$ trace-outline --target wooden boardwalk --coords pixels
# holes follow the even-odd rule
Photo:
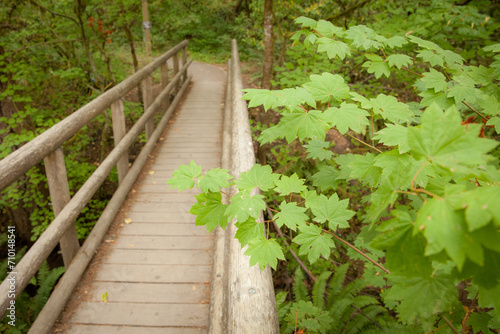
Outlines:
[[[69,322],[62,327],[66,333],[88,334],[141,333],[207,333],[209,314],[210,286],[212,270],[214,237],[206,232],[205,227],[195,227],[194,218],[188,211],[194,202],[193,193],[169,191],[166,181],[180,164],[186,164],[193,160],[205,170],[220,166],[221,158],[221,144],[226,77],[224,71],[214,66],[193,63],[189,69],[193,77],[191,87],[171,123],[167,128],[151,157],[151,161],[142,172],[144,176],[134,187],[136,191],[131,200],[126,201],[119,219],[123,227],[119,228],[119,233],[106,256],[98,257],[91,266],[98,266],[95,279],[85,297],[78,303],[79,307],[67,316]],[[107,303],[100,298],[107,292]]]

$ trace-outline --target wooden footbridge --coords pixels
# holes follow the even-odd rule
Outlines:
[[[257,266],[249,267],[249,261],[234,238],[235,228],[231,223],[225,231],[219,229],[209,235],[203,227],[195,226],[194,219],[188,212],[194,202],[193,193],[169,191],[166,181],[178,166],[194,160],[205,169],[220,167],[230,169],[236,177],[255,163],[246,107],[241,98],[242,83],[236,42],[233,41],[232,59],[228,63],[228,75],[215,66],[188,61],[185,40],[124,81],[83,107],[7,157],[0,161],[0,191],[20,178],[33,166],[44,160],[55,219],[0,286],[1,317],[59,243],[66,270],[44,308],[28,333],[135,333],[279,333],[270,269],[261,272]],[[115,147],[75,195],[70,198],[62,145],[93,119],[110,107],[112,112]],[[83,245],[78,243],[74,221],[116,165],[118,169],[119,187]],[[143,88],[144,114],[130,129],[126,130],[122,98],[140,84]],[[127,150],[140,133],[145,130],[147,142],[130,168]],[[151,75],[160,69],[162,91],[153,102],[151,91]],[[158,124],[153,123],[155,114],[163,115]],[[116,235],[106,234],[111,225]],[[8,292],[15,290],[14,299]],[[170,102],[173,92],[176,98]]]

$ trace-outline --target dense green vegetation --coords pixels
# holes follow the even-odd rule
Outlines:
[[[253,263],[273,265],[282,332],[326,333],[398,331],[407,333],[498,332],[500,291],[498,198],[500,182],[498,160],[500,82],[499,5],[495,0],[450,1],[354,0],[295,1],[273,0],[274,57],[273,90],[247,90],[258,153],[261,164],[236,182],[240,191],[226,210],[216,189],[197,184],[208,194],[199,198],[198,211],[211,206],[238,218],[242,245],[248,244]],[[139,68],[145,61],[140,0],[4,1],[0,9],[0,154],[1,159]],[[264,51],[264,0],[149,0],[153,57],[187,38],[192,59],[224,63],[230,54],[230,39],[238,38],[241,57],[253,69],[261,67]],[[0,233],[5,233],[7,225],[17,225],[19,247],[33,243],[53,218],[42,162],[0,195]],[[71,191],[75,193],[113,146],[108,113],[103,113],[63,146]],[[18,301],[27,310],[18,331],[25,332],[62,271],[46,267]],[[85,239],[117,184],[114,173],[76,221],[79,238]],[[264,237],[254,217],[240,208],[245,206],[267,211],[269,239]],[[124,103],[129,123],[141,114],[141,95]],[[203,178],[225,186],[230,176],[218,171]],[[182,186],[199,175],[194,166],[185,168]],[[389,272],[376,266],[337,238],[354,245]],[[259,187],[265,196],[243,197],[253,187]],[[51,268],[62,264],[56,252],[48,261]],[[249,77],[257,83],[263,72],[253,70]],[[298,263],[290,252],[302,259]]]

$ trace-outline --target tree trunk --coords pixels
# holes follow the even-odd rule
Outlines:
[[[263,89],[270,89],[272,76],[273,62],[274,41],[273,36],[273,0],[265,0],[264,5],[264,45],[265,49],[263,70],[262,85],[261,85]]]

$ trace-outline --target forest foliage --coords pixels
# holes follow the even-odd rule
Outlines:
[[[435,332],[491,332],[499,329],[500,292],[498,187],[500,180],[498,167],[500,51],[498,2],[493,0],[452,1],[350,0],[295,1],[273,0],[274,45],[274,89],[245,91],[252,111],[256,143],[267,165],[257,165],[235,182],[226,170],[213,170],[202,176],[196,163],[181,167],[172,182],[182,189],[196,185],[203,191],[192,210],[198,223],[211,231],[237,217],[238,237],[254,265],[276,267],[277,302],[283,333],[300,329],[309,333],[380,332],[380,328],[419,333],[439,329]],[[1,159],[137,70],[144,62],[140,0],[4,1],[0,9],[0,154]],[[189,52],[194,59],[223,63],[229,56],[231,38],[238,38],[242,60],[259,63],[264,52],[263,17],[265,0],[149,0],[153,55],[161,53],[184,39],[190,39]],[[43,162],[0,194],[0,234],[10,224],[14,224],[24,245],[35,241],[53,219]],[[104,112],[63,146],[71,193],[75,193],[113,146],[109,112]],[[117,184],[114,172],[76,222],[79,239],[85,239]],[[51,287],[62,272],[44,267],[33,284],[35,293],[22,295],[27,306],[36,299],[24,322],[29,325]],[[140,93],[124,102],[129,126],[142,112]],[[219,189],[234,184],[239,191],[229,203],[222,203]],[[376,266],[344,242],[350,243],[381,266]],[[265,236],[258,211],[266,211]],[[54,253],[49,267],[61,262]],[[294,259],[288,248],[300,257],[301,264]],[[263,194],[249,194],[257,186]],[[262,76],[259,70],[250,79]]]

